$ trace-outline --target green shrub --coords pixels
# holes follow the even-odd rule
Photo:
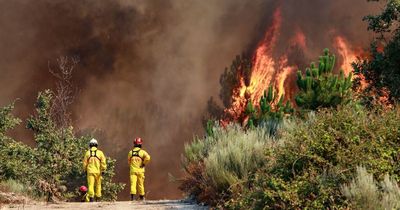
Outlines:
[[[272,160],[257,172],[253,180],[248,183],[252,188],[244,188],[242,192],[233,196],[226,203],[226,207],[240,209],[244,208],[291,209],[325,209],[346,208],[350,204],[342,194],[340,186],[350,181],[357,166],[362,165],[368,168],[370,172],[379,179],[383,179],[385,174],[389,174],[398,182],[400,171],[399,153],[400,143],[400,128],[397,124],[400,120],[400,108],[385,112],[376,109],[370,111],[357,105],[350,104],[336,109],[324,109],[314,114],[310,114],[307,120],[295,119],[291,126],[285,129],[279,141],[284,141],[284,145],[275,149],[272,153],[267,153],[267,157]]]
[[[400,101],[400,90],[398,86],[400,81],[400,65],[399,61],[400,57],[400,2],[397,0],[386,0],[382,6],[382,11],[373,15],[367,15],[364,19],[368,24],[368,30],[374,32],[374,39],[368,52],[370,56],[359,61],[354,65],[356,75],[365,78],[367,87],[364,90],[363,96],[367,103],[373,102],[374,98],[377,94],[370,94],[375,91],[380,94],[385,94],[389,92],[389,97],[390,101]],[[361,77],[359,77],[356,85],[361,85],[360,81]]]
[[[19,120],[11,116],[12,105],[0,110],[0,122],[5,122],[0,125],[0,135],[2,147],[0,147],[0,179],[11,179],[17,180],[23,184],[32,188],[32,193],[39,197],[47,197],[48,200],[63,199],[71,199],[78,194],[77,189],[82,185],[86,184],[86,176],[82,166],[83,155],[88,148],[88,142],[91,136],[75,136],[72,126],[66,127],[60,127],[56,125],[52,118],[51,109],[53,101],[53,93],[48,90],[39,93],[36,105],[36,113],[27,120],[27,127],[34,132],[34,139],[36,143],[36,147],[32,148],[4,136],[5,128],[12,128]],[[117,195],[123,188],[123,184],[111,182],[114,175],[115,160],[108,158],[108,167],[102,180],[103,190],[103,200],[115,200]]]
[[[65,128],[56,126],[54,122],[50,111],[52,103],[53,95],[51,91],[48,90],[39,94],[36,106],[36,115],[29,118],[27,122],[27,127],[33,131],[35,140],[37,144],[35,151],[37,155],[36,162],[37,172],[42,176],[37,180],[36,185],[42,193],[47,193],[50,197],[73,198],[76,194],[76,189],[81,185],[86,183],[85,173],[82,168],[82,161],[84,153],[88,148],[87,143],[91,137],[89,136],[75,137],[72,127]],[[123,189],[123,184],[113,183],[112,179],[115,161],[108,159],[108,168],[103,179],[102,183],[104,187],[103,200],[115,200],[117,193]]]
[[[10,104],[10,105],[0,108],[0,180],[6,180],[11,179],[18,180],[22,182],[27,183],[29,179],[27,177],[31,176],[33,173],[29,166],[32,164],[32,159],[34,159],[34,151],[28,146],[21,143],[15,141],[7,136],[6,137],[6,132],[21,122],[21,120],[17,118],[12,115],[12,111],[14,107],[14,104]]]
[[[0,108],[0,131],[1,143],[5,142],[4,141],[5,136],[5,132],[10,129],[11,129],[17,125],[21,122],[20,119],[14,117],[11,113],[14,107],[14,104],[10,104],[10,105]]]

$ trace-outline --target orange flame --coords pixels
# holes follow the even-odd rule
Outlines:
[[[283,57],[280,61],[280,65],[279,66],[281,70],[280,71],[277,75],[275,80],[277,85],[278,96],[278,100],[281,96],[282,98],[285,94],[285,83],[288,76],[294,73],[295,73],[297,68],[293,66],[288,66],[288,61],[287,57]]]
[[[343,59],[343,64],[342,62],[341,68],[345,74],[346,75],[347,75],[353,71],[352,63],[356,61],[358,56],[359,57],[368,58],[366,57],[370,56],[361,49],[353,50],[349,43],[344,39],[346,38],[339,36],[338,35],[335,39],[335,45],[340,55]],[[358,90],[355,91],[360,92],[365,89],[368,85],[368,84],[364,76],[365,75],[357,75],[360,81],[360,86]]]
[[[242,116],[248,101],[251,100],[255,106],[260,99],[266,89],[272,84],[277,88],[278,99],[285,94],[285,81],[288,76],[293,73],[296,68],[294,67],[288,66],[288,60],[286,56],[282,56],[279,60],[275,60],[272,55],[276,42],[279,36],[282,19],[281,16],[281,12],[278,8],[274,14],[273,22],[270,28],[267,30],[263,39],[259,44],[253,56],[250,82],[247,87],[244,81],[244,78],[240,76],[238,88],[233,91],[232,107],[224,111],[236,120],[246,116]],[[292,41],[292,45],[298,45],[305,48],[305,37],[302,32],[298,31]]]
[[[342,69],[345,75],[349,75],[352,71],[353,70],[352,63],[356,61],[357,59],[357,57],[354,51],[352,51],[350,46],[347,41],[343,37],[339,36],[338,35],[335,39],[335,45],[338,51],[338,52],[343,59],[343,62],[340,68]]]
[[[244,87],[251,96],[251,101],[259,101],[262,95],[264,90],[270,85],[276,71],[275,66],[276,64],[272,56],[273,49],[277,40],[282,20],[281,19],[281,11],[277,10],[274,15],[273,23],[270,29],[266,33],[264,38],[258,47],[253,57],[253,66],[251,78],[249,87]]]
[[[275,11],[273,18],[273,22],[270,28],[266,32],[263,40],[259,44],[253,56],[252,63],[251,76],[249,86],[246,86],[243,76],[239,79],[240,83],[237,89],[234,90],[232,95],[233,95],[232,105],[229,109],[224,111],[237,120],[240,118],[247,104],[248,100],[255,102],[259,101],[263,93],[268,87],[271,83],[276,74],[276,63],[272,57],[272,53],[279,34],[280,27],[282,22],[280,9]],[[285,92],[282,89],[281,92]]]
[[[239,83],[232,93],[232,106],[224,111],[226,115],[230,116],[230,120],[241,122],[245,122],[247,118],[244,113],[248,101],[251,100],[254,106],[258,106],[258,103],[264,92],[270,85],[274,85],[277,91],[278,99],[283,96],[288,91],[289,95],[293,95],[293,90],[285,90],[285,82],[289,76],[295,74],[297,67],[289,65],[287,55],[284,55],[277,59],[273,57],[273,51],[279,37],[282,20],[280,8],[274,12],[273,22],[266,32],[263,39],[258,45],[252,58],[252,66],[250,80],[247,87],[246,85],[244,76],[240,74],[239,77]],[[354,51],[344,37],[338,36],[334,40],[334,45],[338,51],[339,55],[343,60],[341,67],[346,75],[352,72],[352,63],[357,60],[357,56],[362,54]],[[307,48],[306,37],[300,29],[297,29],[292,39],[289,40],[289,46],[299,46],[305,53],[308,49]],[[224,123],[229,123],[229,119],[228,121],[224,121]]]

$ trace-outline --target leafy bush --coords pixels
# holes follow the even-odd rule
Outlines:
[[[22,182],[27,183],[28,181],[27,177],[31,176],[33,173],[29,167],[32,163],[31,159],[34,159],[34,151],[30,147],[23,144],[15,141],[7,136],[6,137],[6,132],[10,129],[17,125],[21,122],[18,118],[14,117],[11,113],[14,107],[14,104],[10,104],[10,105],[0,108],[0,180],[6,180],[10,179],[19,180]]]
[[[368,168],[371,173],[380,180],[387,174],[391,174],[396,181],[400,180],[399,174],[400,166],[398,153],[400,146],[400,129],[398,125],[400,118],[400,108],[384,112],[377,110],[367,110],[360,106],[351,104],[334,109],[324,109],[315,114],[310,114],[307,120],[295,119],[291,127],[286,128],[280,140],[285,142],[283,146],[277,148],[271,153],[267,153],[267,157],[272,160],[257,172],[253,180],[249,182],[250,188],[245,188],[243,192],[234,196],[226,203],[227,207],[239,209],[246,208],[297,209],[331,209],[348,207],[349,203],[342,194],[340,186],[350,181],[357,166],[362,165]]]
[[[87,136],[75,137],[72,126],[66,127],[59,127],[54,123],[51,112],[53,93],[47,90],[39,94],[36,105],[36,114],[27,120],[27,127],[34,132],[34,137],[36,144],[36,148],[31,148],[27,146],[8,138],[1,134],[3,146],[0,149],[0,177],[3,179],[13,179],[19,181],[27,186],[31,186],[34,194],[41,197],[47,197],[48,200],[61,199],[68,199],[72,198],[78,194],[77,190],[79,186],[86,183],[86,178],[85,173],[82,168],[82,162],[83,156],[87,148],[87,143],[91,137]],[[108,158],[108,167],[103,180],[103,200],[115,200],[118,192],[123,189],[123,184],[111,182],[114,175],[115,160]],[[10,128],[19,121],[10,114],[13,106],[9,106],[0,110],[0,122],[5,122],[3,128]],[[6,129],[0,129],[1,132]]]
[[[383,10],[380,14],[370,15],[364,18],[368,23],[368,29],[372,31],[376,34],[376,39],[372,42],[370,52],[370,57],[362,60],[356,63],[355,68],[356,75],[362,75],[367,82],[368,87],[365,89],[366,97],[370,98],[371,96],[370,91],[376,89],[378,93],[384,94],[386,89],[390,91],[390,99],[396,101],[400,101],[400,90],[398,87],[400,80],[400,63],[398,62],[400,58],[400,2],[397,0],[389,0],[385,2],[385,6]],[[360,85],[360,81],[356,82]]]
[[[14,107],[14,104],[12,104],[5,107],[0,108],[0,133],[1,143],[3,143],[6,137],[5,134],[6,131],[13,128],[14,126],[18,125],[21,121],[17,118],[14,117],[11,113]]]
[[[342,192],[350,201],[357,209],[373,210],[382,209],[400,209],[400,189],[397,183],[394,179],[390,178],[388,174],[384,175],[384,180],[378,184],[374,179],[372,174],[368,173],[364,167],[357,167],[357,172],[356,177],[352,180],[350,184],[346,184],[341,187]]]

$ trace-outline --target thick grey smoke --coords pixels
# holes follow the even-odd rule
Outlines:
[[[207,99],[211,96],[217,96],[219,91],[219,78],[225,66],[229,65],[236,54],[243,52],[251,52],[271,22],[271,17],[276,7],[281,6],[284,20],[283,37],[290,33],[291,25],[296,24],[303,28],[306,36],[311,36],[312,52],[316,51],[325,41],[324,27],[332,24],[352,41],[362,40],[362,45],[368,41],[361,18],[370,12],[370,6],[363,0],[339,0],[335,1],[315,0],[290,1],[256,0],[247,1],[235,0],[204,1],[200,0],[101,0],[72,1],[68,0],[0,0],[0,69],[1,75],[0,105],[4,105],[18,98],[22,98],[17,104],[17,114],[25,118],[32,110],[37,91],[54,87],[54,81],[47,68],[49,61],[53,61],[60,55],[79,56],[81,61],[74,75],[74,81],[80,91],[72,109],[75,127],[83,131],[95,128],[102,148],[109,155],[117,159],[117,181],[128,182],[127,154],[132,145],[132,139],[136,136],[142,136],[145,142],[144,146],[154,158],[147,170],[147,189],[150,198],[172,198],[181,197],[181,193],[177,190],[177,184],[168,182],[168,173],[180,176],[180,159],[184,143],[191,140],[193,135],[202,135],[201,119],[206,112]],[[26,142],[32,142],[21,129],[14,136]],[[284,38],[280,49],[286,50]],[[126,190],[122,198],[128,198]]]

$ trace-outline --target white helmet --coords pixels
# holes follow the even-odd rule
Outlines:
[[[90,148],[91,147],[96,146],[97,148],[98,144],[98,143],[96,139],[92,138],[89,143]]]

